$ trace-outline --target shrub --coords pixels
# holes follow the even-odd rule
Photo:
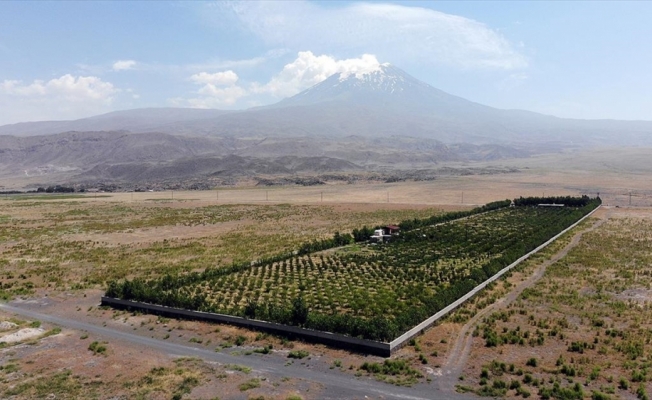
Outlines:
[[[241,391],[246,391],[252,389],[257,388],[261,386],[260,381],[259,379],[255,378],[254,378],[239,385],[240,392]]]
[[[288,358],[297,359],[302,359],[309,356],[309,352],[302,350],[292,350],[294,351],[290,351],[288,355]]]
[[[103,354],[105,353],[107,349],[105,345],[100,343],[96,341],[94,341],[88,346],[88,350],[92,351],[95,354]]]

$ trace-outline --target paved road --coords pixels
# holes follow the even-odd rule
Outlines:
[[[424,399],[461,400],[477,399],[473,396],[441,392],[436,386],[436,379],[430,384],[420,384],[410,388],[399,387],[376,381],[370,378],[356,378],[349,374],[336,370],[316,371],[299,364],[285,365],[287,360],[277,356],[241,356],[218,352],[208,349],[173,343],[75,320],[46,314],[19,306],[8,304],[0,304],[0,309],[32,319],[50,323],[64,327],[89,332],[107,339],[123,341],[157,350],[171,355],[195,357],[224,364],[236,364],[248,366],[258,373],[279,378],[288,376],[318,383],[325,387],[319,398],[329,399],[374,398],[415,400]]]

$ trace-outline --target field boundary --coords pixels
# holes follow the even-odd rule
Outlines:
[[[381,342],[353,337],[335,333],[320,331],[266,321],[251,319],[230,315],[182,309],[153,304],[102,296],[100,305],[118,308],[142,311],[169,317],[189,319],[230,324],[256,330],[268,332],[328,345],[353,351],[385,357],[389,357],[397,350],[404,346],[411,339],[420,334],[426,329],[476,295],[487,286],[501,277],[515,267],[550,244],[588,218],[600,209],[600,204],[596,208],[542,244],[518,259],[475,287],[463,296],[390,342]]]
[[[402,347],[411,339],[420,334],[435,323],[440,319],[470,299],[487,286],[518,265],[553,242],[592,215],[600,209],[601,205],[596,208],[562,231],[530,252],[522,256],[511,264],[502,269],[457,300],[438,312],[403,334],[389,343],[391,353]]]
[[[100,305],[124,309],[143,311],[168,317],[189,319],[212,322],[226,323],[251,329],[300,338],[305,340],[363,353],[387,357],[391,356],[390,345],[389,343],[375,341],[347,336],[335,333],[314,330],[264,321],[245,318],[229,315],[188,310],[108,297],[102,296]]]

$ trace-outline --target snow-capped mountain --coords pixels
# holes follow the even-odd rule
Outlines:
[[[380,64],[371,68],[333,75],[316,85],[296,95],[272,105],[241,111],[192,110],[188,109],[152,110],[130,110],[74,121],[30,123],[0,127],[0,134],[22,135],[56,133],[66,130],[128,130],[134,132],[158,132],[189,135],[204,135],[235,138],[306,137],[320,138],[358,136],[372,138],[402,137],[421,138],[449,143],[539,145],[553,143],[557,146],[584,144],[639,144],[652,143],[652,121],[600,121],[564,119],[522,110],[502,110],[479,104],[434,88],[390,64]],[[160,118],[162,112],[167,118]]]
[[[402,96],[406,93],[411,93],[427,91],[434,88],[410,76],[401,70],[389,64],[381,64],[377,69],[369,72],[353,73],[341,73],[335,74],[318,84],[302,92],[291,98],[295,101],[302,101],[306,102],[319,101],[323,101],[341,97],[345,93],[349,92],[381,94],[398,96]]]
[[[342,101],[367,106],[389,105],[415,109],[425,108],[430,109],[444,105],[448,109],[451,105],[489,108],[446,93],[431,86],[411,76],[402,70],[390,64],[380,64],[377,69],[366,72],[356,73],[337,73],[318,84],[294,96],[277,103],[275,107],[306,105],[336,101]]]

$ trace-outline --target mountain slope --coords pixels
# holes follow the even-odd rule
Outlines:
[[[450,144],[463,143],[478,145],[527,146],[536,152],[536,147],[548,148],[551,144],[557,147],[587,145],[631,145],[652,144],[652,121],[582,120],[564,119],[521,110],[500,110],[448,94],[414,78],[394,66],[384,64],[373,70],[355,74],[335,74],[322,82],[296,95],[272,105],[239,111],[176,109],[148,109],[121,111],[75,121],[26,123],[0,127],[0,134],[25,135],[56,133],[71,130],[127,130],[133,132],[159,132],[177,135],[224,137],[243,139],[260,139],[272,137],[311,137],[324,139],[356,135],[370,138],[407,136],[435,140]]]
[[[330,137],[355,135],[371,137],[388,136],[408,136],[433,139],[449,143],[469,143],[479,145],[497,144],[504,145],[516,144],[534,147],[553,144],[561,146],[628,144],[652,144],[652,121],[583,120],[559,118],[522,110],[500,110],[448,94],[410,76],[403,71],[390,65],[381,65],[378,70],[363,74],[335,74],[324,81],[296,95],[272,105],[222,115],[200,121],[189,121],[182,124],[186,130],[197,134],[240,137],[297,136]]]
[[[132,134],[124,131],[116,132],[70,132],[53,135],[25,137],[0,136],[0,165],[5,173],[50,165],[68,169],[84,169],[102,162],[120,163],[171,160],[205,154],[226,154],[234,150],[233,143],[226,140],[217,140],[206,138],[181,138],[167,134],[155,133]]]
[[[27,122],[0,126],[0,135],[31,136],[52,134],[73,131],[85,132],[94,131],[112,131],[125,130],[133,132],[159,132],[174,133],[167,129],[158,129],[169,124],[176,124],[191,121],[199,121],[212,118],[228,113],[230,111],[181,108],[144,108],[131,110],[117,111],[82,119],[69,121],[55,121]]]
[[[231,155],[224,157],[216,157],[202,156],[157,163],[144,163],[100,164],[88,171],[77,176],[74,180],[103,180],[127,182],[146,182],[206,176],[217,177],[252,177],[260,175],[288,175],[293,174],[356,171],[363,170],[360,166],[339,159],[324,157],[295,157],[267,158],[254,158]]]
[[[441,162],[473,159],[473,152],[466,151],[463,158],[441,142],[407,137],[385,138],[373,138],[354,136],[335,138],[293,137],[269,137],[265,138],[201,137],[177,136],[157,132],[136,134],[123,131],[110,132],[69,132],[51,135],[26,137],[0,136],[0,177],[40,177],[61,182],[72,179],[105,179],[134,180],[176,178],[210,174],[224,176],[252,176],[258,174],[288,174],[344,171],[382,167],[399,168],[420,168]]]

